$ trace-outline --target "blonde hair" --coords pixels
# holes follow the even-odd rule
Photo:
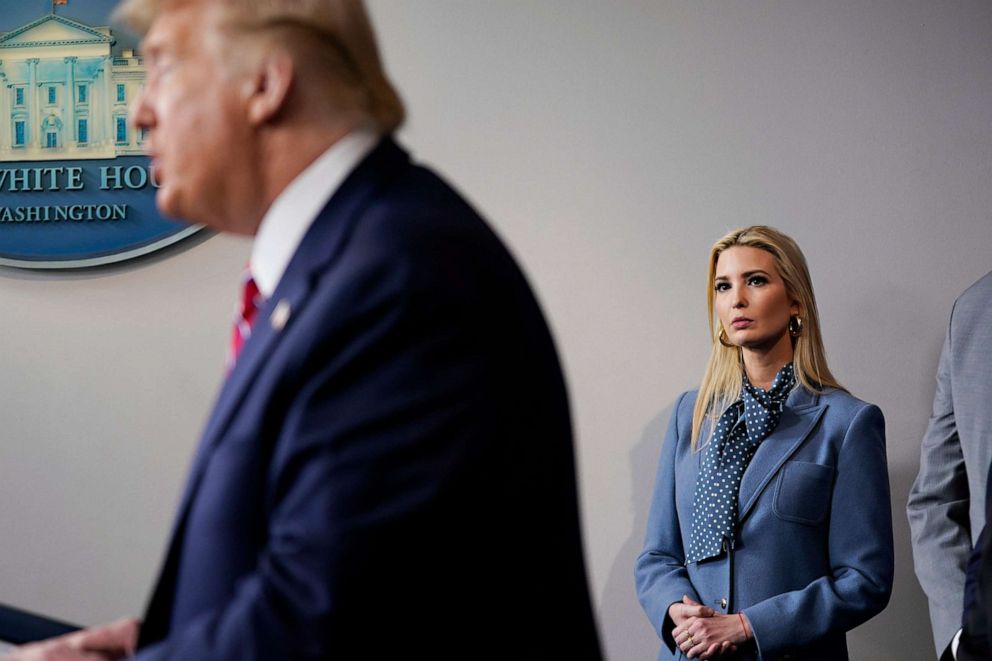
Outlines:
[[[336,77],[353,92],[359,106],[356,110],[376,128],[386,133],[394,131],[402,125],[405,115],[402,101],[385,73],[369,18],[361,0],[197,0],[222,8],[231,19],[230,24],[239,32],[267,32],[278,37],[285,46],[291,49],[300,47],[302,41],[297,31],[291,35],[285,28],[301,28],[314,36],[320,65],[345,73]],[[144,35],[157,17],[171,6],[190,4],[191,0],[122,0],[114,12],[114,18]]]
[[[724,329],[714,313],[715,282],[717,262],[723,251],[736,246],[745,246],[763,250],[773,255],[778,274],[782,278],[788,297],[798,304],[802,326],[800,335],[793,338],[795,376],[798,384],[812,392],[821,392],[825,386],[844,390],[829,370],[824,349],[812,283],[804,255],[793,239],[776,229],[766,226],[751,226],[732,231],[717,241],[710,250],[707,298],[708,316],[712,345],[709,361],[701,383],[694,410],[692,424],[692,448],[698,448],[700,431],[705,418],[716,419],[725,407],[740,398],[742,387],[742,357],[740,347],[723,345],[719,338]]]

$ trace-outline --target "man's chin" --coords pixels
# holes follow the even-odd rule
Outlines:
[[[162,186],[156,191],[155,204],[158,211],[163,216],[190,224],[198,224],[182,208],[177,195],[166,186]]]
[[[226,213],[224,208],[214,205],[206,208],[201,204],[187,204],[192,199],[189,195],[184,198],[176,188],[163,184],[156,192],[155,203],[157,211],[163,216],[192,225],[203,225],[216,231],[233,234],[251,236],[256,233],[260,217],[252,223],[248,215],[243,213],[232,216]]]

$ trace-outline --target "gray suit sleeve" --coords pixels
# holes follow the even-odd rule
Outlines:
[[[966,568],[971,548],[969,512],[969,491],[964,460],[956,425],[950,371],[953,345],[949,326],[939,363],[933,409],[921,448],[920,470],[910,492],[907,513],[911,530],[915,569],[919,581],[928,598],[935,646],[938,655],[945,649],[961,625],[961,619]]]

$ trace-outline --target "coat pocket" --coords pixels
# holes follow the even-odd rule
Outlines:
[[[808,525],[816,525],[822,522],[828,514],[836,470],[833,466],[799,461],[790,461],[784,465],[777,482],[773,505],[774,512],[782,519]]]

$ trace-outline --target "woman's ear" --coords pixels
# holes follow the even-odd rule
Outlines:
[[[296,72],[294,62],[288,54],[280,52],[274,52],[265,56],[253,73],[246,78],[243,89],[248,111],[248,119],[251,125],[259,126],[271,120],[283,110],[288,100]]]

